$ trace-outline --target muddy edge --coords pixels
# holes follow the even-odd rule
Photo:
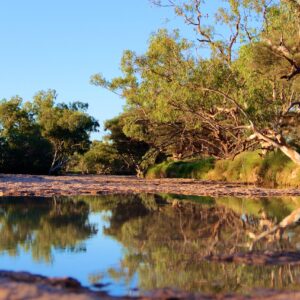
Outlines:
[[[0,196],[55,196],[90,195],[120,193],[166,193],[190,195],[217,196],[257,197],[280,196],[300,196],[300,188],[273,189],[240,183],[233,183],[209,181],[205,181],[190,179],[141,179],[131,176],[94,176],[88,175],[58,176],[54,177],[46,176],[18,175],[4,175],[0,174]]]

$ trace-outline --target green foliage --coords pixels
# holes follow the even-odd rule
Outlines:
[[[254,152],[245,152],[238,155],[232,160],[225,160],[217,161],[214,169],[207,174],[206,178],[210,179],[221,180],[226,180],[234,182],[245,182],[254,183],[258,181],[258,171],[262,163],[263,159],[260,155],[260,151],[256,151]]]
[[[232,158],[243,151],[264,148],[269,150],[280,149],[288,156],[300,165],[300,157],[298,153],[299,113],[288,107],[296,108],[300,93],[298,75],[300,70],[299,25],[299,4],[294,3],[253,0],[239,1],[235,0],[217,1],[213,11],[207,9],[205,1],[179,0],[152,1],[159,5],[166,4],[174,9],[175,13],[183,18],[188,25],[194,26],[200,45],[210,49],[210,56],[200,57],[198,45],[180,37],[178,30],[172,33],[161,30],[151,36],[147,51],[141,56],[130,50],[125,51],[121,63],[122,76],[108,80],[99,74],[92,77],[93,84],[109,89],[126,99],[126,105],[124,111],[124,132],[127,136],[147,143],[169,157],[176,159],[192,159],[200,155],[223,159]],[[234,180],[241,180],[239,173],[228,170]],[[292,118],[294,122],[289,122],[289,127],[284,123]],[[217,31],[222,27],[222,35]],[[251,175],[247,173],[245,180]]]
[[[89,150],[82,156],[75,155],[69,165],[68,169],[77,172],[95,174],[110,174],[125,175],[136,174],[141,175],[145,167],[150,163],[154,163],[158,154],[151,150],[150,146],[146,143],[133,138],[128,137],[124,132],[123,125],[123,115],[105,122],[105,129],[108,133],[102,142],[94,141]]]
[[[260,151],[255,151],[253,152],[245,152],[238,155],[232,160],[221,160],[215,161],[211,159],[183,162],[166,162],[156,165],[155,165],[148,169],[146,176],[148,178],[167,178],[165,177],[206,179],[210,180],[234,182],[239,182],[264,185],[264,186],[277,187],[291,186],[298,187],[300,186],[300,167],[298,166],[283,154],[279,151],[271,152],[264,156]]]
[[[282,154],[279,152],[275,152],[277,153],[272,153],[267,156],[264,160],[259,172],[260,179],[262,184],[273,187],[280,186],[293,186],[300,187],[300,167],[296,165]]]
[[[146,174],[146,178],[192,178],[202,179],[206,175],[208,171],[214,167],[214,159],[210,158],[194,161],[183,161],[171,162],[167,161],[157,165],[153,166],[148,169]]]
[[[0,172],[11,173],[33,173],[35,174],[56,173],[64,169],[66,163],[72,154],[85,152],[90,147],[89,134],[93,131],[97,130],[98,122],[86,113],[87,105],[80,102],[75,102],[68,105],[64,104],[55,104],[56,95],[55,91],[50,91],[46,92],[39,92],[34,98],[33,102],[29,102],[23,103],[21,98],[15,97],[9,100],[2,100],[0,103]]]
[[[126,168],[122,159],[115,148],[111,144],[103,142],[94,141],[89,150],[85,154],[81,155],[74,155],[68,165],[68,170],[72,172],[78,172],[86,174],[112,174],[121,175],[128,174],[129,171]]]
[[[56,173],[63,170],[70,156],[77,152],[78,153],[83,153],[88,150],[90,145],[89,134],[94,131],[96,131],[99,125],[97,121],[86,113],[88,106],[87,104],[79,102],[70,103],[69,105],[63,103],[55,104],[56,96],[56,92],[51,90],[47,92],[39,92],[34,98],[32,109],[35,114],[43,136],[52,143],[53,153],[53,159],[49,173]]]
[[[126,99],[127,104],[123,115],[124,125],[124,131],[127,136],[144,141],[170,156],[178,158],[183,158],[208,154],[215,157],[227,157],[241,149],[241,141],[245,141],[241,129],[235,129],[239,125],[244,124],[244,118],[239,111],[235,109],[233,103],[226,102],[223,95],[210,93],[202,89],[208,86],[212,89],[220,89],[225,88],[233,91],[239,88],[241,84],[237,71],[231,68],[226,64],[214,59],[208,60],[198,59],[192,54],[194,49],[192,44],[183,39],[176,33],[171,34],[162,30],[151,37],[147,52],[143,55],[138,55],[132,52],[125,52],[122,62],[123,77],[103,81],[102,77],[97,75],[92,78],[93,83],[118,93]],[[228,116],[234,118],[238,124],[231,124]]]
[[[105,124],[105,130],[110,132],[106,135],[105,139],[118,154],[122,162],[128,173],[136,173],[142,166],[142,162],[149,151],[151,147],[147,143],[138,139],[127,136],[124,127],[125,125],[124,116],[120,115],[119,117],[109,120]]]
[[[39,174],[48,172],[51,162],[51,154],[52,150],[49,141],[42,136],[39,126],[36,123],[30,111],[27,110],[22,104],[22,98],[15,97],[10,100],[2,100],[0,103],[0,149],[1,153],[0,160],[0,172],[5,173],[34,173]]]
[[[39,92],[30,103],[23,104],[19,97],[0,102],[0,170],[4,172],[25,172],[44,173],[47,165],[50,173],[58,173],[66,168],[84,173],[125,174],[136,174],[143,176],[146,169],[164,158],[186,161],[173,163],[166,162],[149,170],[148,177],[188,177],[203,178],[207,172],[207,178],[237,181],[285,184],[285,177],[279,175],[293,171],[292,183],[297,186],[298,176],[296,166],[282,159],[285,167],[278,165],[276,155],[262,160],[259,155],[259,149],[280,150],[300,166],[299,142],[300,124],[299,98],[300,94],[300,55],[299,36],[300,4],[295,1],[235,0],[217,1],[213,10],[207,10],[206,1],[180,0],[152,0],[159,5],[167,4],[189,25],[194,27],[198,41],[194,43],[181,37],[178,30],[172,32],[162,29],[151,35],[147,51],[141,55],[129,50],[124,51],[120,66],[123,75],[108,80],[99,73],[90,78],[92,84],[105,88],[123,97],[126,101],[123,112],[119,117],[106,121],[105,128],[109,132],[103,141],[90,144],[89,135],[99,127],[98,122],[86,113],[88,105],[79,101],[68,104],[56,103],[56,91]],[[211,170],[213,161],[191,161],[199,157],[211,157],[217,160],[214,170]],[[199,45],[209,50],[209,55],[199,56]],[[222,35],[217,31],[222,27]]]

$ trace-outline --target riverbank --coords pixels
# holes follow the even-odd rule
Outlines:
[[[205,158],[197,160],[177,161],[167,161],[153,166],[148,169],[145,177],[149,179],[160,178],[191,178],[205,180],[211,180],[231,182],[239,182],[251,184],[255,184],[266,187],[276,187],[287,188],[289,187],[300,188],[300,166],[296,164],[283,154],[277,151],[264,154],[258,150],[256,151],[250,151],[241,153],[233,159],[219,160],[215,160],[211,158]]]
[[[89,195],[122,193],[126,194],[141,193],[164,193],[188,195],[219,196],[254,197],[298,196],[300,196],[300,188],[295,188],[275,189],[259,187],[252,184],[232,183],[217,181],[189,179],[142,179],[131,176],[103,176],[93,175],[49,176],[17,175],[2,175],[0,177],[0,196],[35,196],[40,197],[63,196]]]
[[[138,297],[113,297],[109,296],[103,292],[95,292],[81,286],[75,279],[69,278],[49,278],[38,275],[33,275],[29,273],[0,271],[0,299],[5,300],[19,300],[23,299],[48,300],[64,299],[85,300],[94,300],[98,299],[105,300],[132,299],[144,300],[157,299],[163,300],[172,299],[178,299],[186,300],[190,299],[197,300],[240,300],[247,299],[251,300],[266,299],[270,300],[291,299],[300,299],[300,292],[293,292],[283,291],[279,292],[262,290],[254,292],[253,296],[229,295],[209,295],[193,294],[176,291],[170,289],[158,290],[152,292],[147,295]]]

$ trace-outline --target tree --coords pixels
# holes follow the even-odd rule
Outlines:
[[[137,174],[141,176],[150,159],[156,159],[158,155],[156,152],[151,149],[150,145],[143,141],[129,137],[124,132],[124,115],[120,116],[105,122],[105,129],[108,133],[104,137],[103,141],[94,141],[91,146],[88,152],[78,159],[77,163],[75,163],[75,169],[79,168],[82,172],[104,174],[115,174],[122,175]]]
[[[231,157],[247,149],[258,148],[279,149],[296,163],[300,165],[300,155],[291,142],[290,136],[284,133],[282,123],[293,112],[293,120],[297,121],[294,110],[298,103],[299,93],[297,80],[300,50],[299,45],[299,4],[292,0],[278,2],[274,1],[254,0],[243,1],[231,0],[220,2],[211,16],[205,6],[205,0],[188,0],[184,1],[168,0],[165,1],[154,1],[156,5],[173,7],[178,15],[184,18],[185,22],[195,28],[198,44],[191,43],[162,31],[152,37],[148,50],[145,55],[137,55],[131,51],[125,51],[121,65],[124,76],[107,82],[100,74],[93,77],[92,82],[120,94],[127,100],[126,113],[130,116],[124,130],[130,136],[141,135],[145,141],[153,136],[155,140],[164,151],[171,145],[177,149],[182,148],[181,156],[198,153],[223,158]],[[199,47],[209,48],[210,56],[198,57]],[[161,133],[167,131],[169,137],[167,147]],[[183,147],[178,147],[178,140]]]
[[[295,0],[270,1],[267,5],[267,1],[225,1],[231,9],[226,11],[223,7],[219,7],[216,21],[231,28],[230,40],[215,40],[215,31],[209,27],[203,26],[205,2],[201,0],[179,1],[167,0],[168,4],[173,7],[178,15],[182,16],[189,25],[195,26],[200,44],[208,44],[219,60],[226,64],[232,69],[237,61],[233,60],[232,50],[238,43],[238,38],[247,36],[250,43],[249,47],[256,55],[252,57],[257,66],[248,75],[243,77],[246,86],[241,86],[241,89],[232,91],[222,88],[215,88],[205,84],[200,89],[223,97],[244,115],[248,124],[244,128],[254,133],[248,138],[252,140],[259,140],[264,146],[279,149],[296,163],[300,165],[300,155],[295,148],[290,145],[289,139],[284,136],[281,126],[281,121],[298,103],[297,76],[300,72],[299,54],[300,56],[299,37],[300,15],[300,4]],[[257,76],[265,82],[270,93],[264,92],[265,106],[255,110],[261,112],[266,109],[267,121],[258,120],[249,113],[249,100],[248,96],[241,101],[238,96],[250,86],[253,81],[258,85]],[[261,15],[262,30],[249,29],[249,15]],[[157,5],[162,5],[162,1],[154,1]],[[265,59],[262,64],[261,57]],[[267,67],[270,72],[265,72]],[[251,31],[257,33],[251,35]]]
[[[208,60],[202,59],[198,60],[192,55],[193,45],[180,38],[177,33],[170,34],[162,30],[151,38],[147,54],[139,56],[129,51],[125,52],[122,62],[123,77],[107,81],[99,75],[95,75],[92,80],[93,83],[117,92],[127,100],[127,105],[124,115],[124,131],[129,136],[143,140],[169,155],[182,158],[203,154],[225,159],[255,145],[252,141],[248,142],[241,126],[245,117],[239,110],[230,103],[226,103],[221,95],[217,96],[202,90],[202,84],[209,84],[216,89],[224,87],[236,90],[241,83],[236,78],[236,71],[231,70],[226,64],[222,64],[219,60]]]
[[[124,131],[124,127],[125,125],[123,115],[119,116],[119,117],[106,121],[105,126],[105,130],[109,131],[109,133],[105,138],[117,152],[125,167],[130,173],[135,173],[139,175],[137,176],[142,176],[144,167],[143,163],[147,163],[146,160],[150,158],[152,154],[156,160],[157,153],[151,149],[150,145],[144,141],[141,141],[133,137],[128,137]]]
[[[75,102],[68,104],[58,103],[60,104],[54,104],[57,96],[56,91],[50,90],[46,92],[39,92],[34,98],[32,109],[36,117],[37,122],[41,128],[42,135],[51,143],[53,151],[52,162],[49,171],[50,174],[58,172],[64,168],[71,155],[75,153],[83,153],[89,149],[90,143],[89,136],[91,132],[96,131],[99,126],[98,122],[92,117],[86,113],[88,106],[89,105],[81,102]]]
[[[91,145],[90,149],[85,153],[81,156],[78,157],[78,161],[75,164],[75,169],[78,168],[82,173],[95,174],[116,174],[121,175],[127,172],[126,168],[124,171],[124,164],[121,159],[116,149],[110,144],[106,142],[98,141],[94,141]]]
[[[32,113],[23,104],[22,99],[18,97],[15,97],[9,100],[2,100],[0,104],[0,168],[1,172],[18,173],[45,173],[50,166],[51,158],[51,145],[41,134],[40,127],[36,124]]]

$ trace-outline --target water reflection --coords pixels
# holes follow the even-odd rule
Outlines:
[[[21,249],[31,253],[33,259],[37,261],[43,260],[51,263],[53,256],[52,249],[61,249],[73,251],[84,251],[84,247],[80,243],[87,239],[92,235],[97,233],[96,228],[87,222],[89,211],[89,205],[83,201],[75,201],[55,198],[51,199],[43,198],[32,199],[28,198],[6,198],[1,200],[0,213],[0,251],[6,251],[12,256],[18,256]]]
[[[0,258],[6,255],[13,256],[22,255],[23,251],[30,253],[33,261],[46,261],[54,265],[57,250],[75,255],[87,251],[90,245],[88,241],[92,239],[100,239],[100,235],[115,240],[121,247],[121,261],[106,256],[107,261],[111,259],[108,269],[99,265],[95,267],[98,257],[92,257],[94,261],[84,275],[92,285],[108,279],[114,282],[107,288],[113,293],[118,282],[122,281],[125,285],[133,287],[132,282],[142,290],[151,290],[156,288],[169,287],[192,291],[213,292],[239,292],[246,293],[254,288],[276,288],[299,289],[300,267],[291,265],[279,266],[254,266],[235,264],[214,263],[206,261],[204,257],[210,254],[230,254],[250,251],[248,246],[251,241],[251,234],[258,234],[267,228],[275,225],[300,206],[300,198],[268,199],[240,199],[229,197],[215,199],[208,197],[193,197],[170,195],[116,195],[108,196],[43,199],[3,198],[0,202],[0,250],[3,254]],[[258,242],[256,246],[256,250],[283,250],[296,251],[300,244],[299,228],[296,226],[287,230],[280,240],[269,237]],[[91,215],[102,218],[102,228],[88,217]],[[73,276],[79,278],[81,268],[75,268]],[[61,265],[62,275],[65,265]]]

